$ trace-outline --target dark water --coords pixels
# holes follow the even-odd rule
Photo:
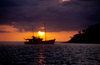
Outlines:
[[[65,44],[57,43],[53,45],[24,45],[23,43],[11,42],[7,43],[1,42],[0,45],[0,65],[100,65],[100,45],[98,44]]]

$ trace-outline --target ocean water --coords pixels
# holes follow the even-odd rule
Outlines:
[[[53,45],[25,45],[24,43],[20,42],[0,42],[0,65],[100,65],[100,45],[98,44],[77,44],[75,43],[76,44],[72,43],[74,44],[67,43],[69,44],[63,43],[56,43]]]

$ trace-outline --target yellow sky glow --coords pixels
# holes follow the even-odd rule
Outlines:
[[[36,31],[33,35],[33,32],[12,32],[10,33],[0,33],[0,41],[25,41],[25,38],[33,38],[30,36],[36,35],[34,36],[39,36],[38,34]],[[60,32],[47,32],[46,34],[47,40],[52,39],[54,39],[55,37],[56,41],[66,41],[70,39],[70,37],[72,37],[75,33],[76,35],[77,31],[64,31]],[[39,37],[42,37],[44,40],[45,36],[41,36]]]
[[[0,27],[0,31],[6,31],[4,32],[0,32],[0,41],[25,41],[25,39],[30,38],[32,38],[33,35],[37,37],[43,38],[44,41],[45,39],[45,33],[40,31],[38,32],[33,32],[35,33],[31,32],[27,32],[23,31],[21,32],[17,32],[20,30],[12,26],[8,25],[3,25],[1,26]],[[46,32],[46,40],[54,39],[55,37],[56,41],[66,41],[70,40],[70,39],[73,35],[77,33],[77,31],[62,31],[60,32]],[[44,28],[43,27],[43,29],[44,29]],[[9,32],[9,33],[8,34],[8,32]]]
[[[42,36],[46,33],[44,32],[38,31],[40,32],[37,33],[41,36]]]

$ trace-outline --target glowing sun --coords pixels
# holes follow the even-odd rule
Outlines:
[[[38,31],[40,32],[37,33],[41,36],[42,36],[46,33],[44,32]]]

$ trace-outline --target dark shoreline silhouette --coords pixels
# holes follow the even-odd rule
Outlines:
[[[79,33],[74,35],[69,41],[66,42],[69,43],[95,43],[100,44],[100,23],[98,24],[96,24],[91,26],[84,30],[80,31],[79,32]]]

